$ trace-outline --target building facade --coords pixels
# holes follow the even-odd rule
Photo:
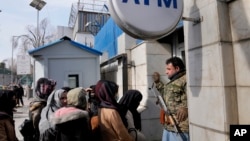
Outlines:
[[[160,141],[162,134],[162,125],[160,125],[159,116],[160,118],[160,109],[159,105],[156,105],[156,100],[155,96],[151,93],[149,89],[152,85],[153,81],[152,77],[154,72],[159,72],[161,79],[164,83],[168,83],[168,79],[165,73],[165,60],[173,56],[178,56],[185,60],[184,43],[183,29],[182,22],[180,24],[174,32],[168,36],[158,40],[159,41],[146,41],[135,39],[123,32],[115,23],[111,17],[95,37],[95,43],[94,48],[104,53],[101,60],[101,78],[110,80],[116,82],[119,86],[119,97],[122,97],[123,93],[130,89],[134,89],[138,90],[143,94],[143,98],[138,109],[141,113],[142,119],[142,132],[145,134],[148,141]]]
[[[46,77],[57,81],[56,89],[66,86],[73,88],[77,87],[81,87],[86,88],[96,83],[100,78],[100,64],[99,60],[102,53],[98,51],[74,41],[67,37],[65,37],[57,41],[48,45],[34,49],[29,51],[29,54],[33,57],[34,61],[34,74],[33,78],[36,83],[38,79],[42,77]]]
[[[184,29],[186,57],[188,84],[189,116],[190,116],[190,141],[226,141],[230,140],[229,132],[231,124],[250,124],[250,109],[247,108],[250,101],[250,97],[248,96],[250,88],[250,76],[248,75],[250,71],[250,45],[249,47],[250,39],[249,23],[250,17],[250,0],[189,0],[184,2],[185,6],[183,15],[192,18],[203,17],[203,21],[199,24],[194,25],[192,22],[184,22]]]
[[[69,20],[68,25],[68,27],[59,26],[57,29],[57,36],[58,38],[62,38],[63,36],[67,36],[71,38],[73,40],[82,44],[90,47],[93,48],[94,44],[94,40],[95,36],[110,17],[108,10],[106,6],[106,0],[95,0],[91,1],[87,0],[79,0],[79,2],[75,3],[72,4]]]
[[[190,125],[190,141],[229,141],[229,128],[231,124],[250,124],[248,104],[250,100],[248,93],[250,89],[250,76],[246,74],[250,72],[249,40],[250,34],[249,30],[250,8],[250,0],[190,0],[184,2],[184,9],[183,16],[190,18],[198,18],[202,17],[203,21],[197,24],[189,21],[184,21],[183,26],[177,27],[177,30],[170,35],[156,41],[143,41],[132,38],[119,29],[112,20],[108,20],[101,30],[95,35],[94,48],[102,52],[103,54],[101,62],[101,78],[112,80],[119,84],[119,91],[120,97],[128,89],[139,89],[143,94],[143,100],[140,106],[142,110],[142,131],[146,136],[149,141],[161,140],[162,127],[159,123],[159,108],[155,103],[155,99],[148,89],[152,84],[152,73],[156,71],[160,73],[163,82],[167,82],[168,80],[165,74],[165,60],[170,57],[177,56],[181,57],[185,61],[187,68],[187,78],[188,102]]]

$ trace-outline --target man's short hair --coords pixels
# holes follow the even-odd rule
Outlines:
[[[172,64],[176,69],[177,65],[180,69],[181,70],[185,70],[185,66],[182,60],[183,59],[181,59],[178,57],[173,57],[171,58],[166,60],[166,65],[170,64],[171,62]]]

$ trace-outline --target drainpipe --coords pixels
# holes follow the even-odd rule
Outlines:
[[[122,63],[123,65],[122,69],[123,81],[123,93],[125,93],[128,89],[128,70],[127,59],[127,55],[125,54],[122,58]]]

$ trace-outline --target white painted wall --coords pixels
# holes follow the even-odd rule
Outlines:
[[[86,88],[90,86],[91,85],[96,84],[96,82],[100,79],[98,73],[100,73],[99,70],[99,66],[97,69],[97,65],[95,65],[97,62],[96,58],[80,57],[82,58],[75,58],[71,57],[73,58],[49,58],[48,61],[48,66],[49,70],[48,77],[58,81],[57,85],[59,89],[60,87],[64,86],[68,86],[66,82],[68,81],[68,75],[71,74],[78,74],[79,76],[79,86]]]
[[[120,35],[117,40],[118,40],[118,54],[127,53],[131,48],[132,47],[136,46],[136,39],[124,33]]]
[[[73,39],[73,28],[62,26],[57,26],[57,39],[59,39],[65,36],[69,37],[69,38]]]
[[[131,81],[132,83],[132,89],[136,89],[143,93],[143,99],[140,105],[140,108],[146,108],[142,113],[142,131],[146,136],[148,140],[149,141],[157,141],[161,140],[162,134],[162,127],[159,120],[160,114],[160,108],[159,106],[155,104],[156,100],[156,99],[149,90],[148,88],[152,86],[152,76],[154,72],[159,72],[161,76],[161,80],[164,82],[168,82],[167,78],[165,74],[165,60],[171,57],[171,49],[169,45],[164,44],[160,44],[157,42],[144,42],[138,46],[131,49],[131,60],[135,66],[136,67],[132,67],[130,71],[132,75]]]
[[[80,43],[89,47],[93,47],[94,45],[94,36],[92,34],[88,33],[83,33],[77,32],[79,33],[76,33],[74,40],[75,41]]]
[[[248,0],[242,0],[240,1],[235,1],[229,4],[229,12],[232,34],[234,59],[235,69],[235,73],[237,96],[238,109],[239,117],[238,115],[239,124],[249,124],[250,122],[250,111],[249,107],[250,99],[249,94],[248,96],[250,89],[250,75],[248,75],[250,71],[250,33],[249,29],[250,21],[250,1]]]
[[[33,86],[34,89],[36,84],[36,83],[39,78],[44,77],[45,77],[44,70],[43,72],[44,68],[44,64],[43,66],[44,62],[44,59],[42,58],[37,58],[37,60],[34,60],[34,72],[33,76],[34,74],[33,80],[34,78],[33,83],[34,81]]]
[[[56,88],[60,88],[67,85],[67,78],[68,74],[75,74],[75,73],[79,74],[79,86],[85,87],[85,88],[97,83],[96,82],[100,79],[100,69],[99,65],[100,63],[100,59],[98,55],[90,53],[72,45],[69,41],[66,41],[62,42],[41,50],[33,54],[35,56],[41,56],[38,58],[36,58],[35,63],[35,82],[41,77],[47,77],[53,79],[57,81],[57,85]]]
[[[100,58],[100,62],[102,63],[108,60],[109,58],[108,54],[109,56],[108,52],[104,51],[106,52],[103,52],[102,56]]]

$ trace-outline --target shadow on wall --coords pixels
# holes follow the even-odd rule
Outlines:
[[[246,71],[246,75],[248,71],[249,73],[250,69],[250,40],[248,40],[244,48],[243,46],[241,49],[241,51],[243,55],[244,58],[245,56],[246,64],[248,65],[248,69],[244,71]]]
[[[249,13],[249,2],[245,1],[241,0],[243,1],[234,1],[229,5],[230,9],[230,13],[231,19],[232,29],[234,41],[239,42],[241,43],[237,46],[236,47],[234,43],[235,62],[236,70],[240,68],[244,70],[245,67],[246,74],[250,69],[250,33],[249,29],[250,23],[250,17],[248,13]],[[242,73],[242,70],[239,70],[235,73]],[[237,63],[240,62],[242,63]]]
[[[190,86],[190,89],[194,97],[198,97],[200,93],[201,89],[202,81],[202,65],[203,60],[202,47],[202,40],[201,27],[201,23],[194,25],[193,22],[189,22],[188,25],[188,29],[187,29],[189,34],[187,38],[188,38],[187,41],[188,47],[192,47],[187,49],[188,52],[187,61],[188,59],[187,64],[188,68],[187,71],[189,78],[188,86]],[[196,17],[200,17],[200,15],[196,2],[196,0],[194,0],[194,4],[191,8],[190,12],[188,16],[196,18]],[[195,15],[193,11],[197,11],[195,13]]]
[[[145,141],[161,141],[163,128],[161,124],[160,123],[159,116],[160,118],[160,108],[157,104],[156,106],[156,98],[150,97],[144,102],[141,102],[145,104],[140,105],[140,108],[138,108],[138,111],[143,110],[141,113],[142,125],[142,132],[146,137],[147,140]]]

